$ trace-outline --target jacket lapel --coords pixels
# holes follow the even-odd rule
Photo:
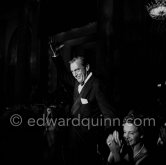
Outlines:
[[[94,80],[94,77],[93,76],[91,77],[90,78],[86,83],[80,93],[79,95],[78,90],[78,85],[77,87],[77,91],[74,92],[74,93],[76,94],[74,94],[76,96],[74,100],[74,103],[71,109],[72,114],[75,114],[78,110],[80,107],[82,103],[81,102],[81,98],[85,98],[85,97],[88,93],[91,88],[92,84]],[[78,92],[76,93],[75,92]]]
[[[81,91],[80,95],[82,96],[80,97],[85,97],[91,88],[94,80],[94,78],[92,75],[90,78],[86,83]]]
[[[74,103],[79,96],[78,87],[79,83],[77,82],[75,83],[74,92],[74,93],[73,99]]]

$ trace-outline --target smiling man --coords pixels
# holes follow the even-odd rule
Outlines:
[[[64,149],[64,153],[65,165],[71,164],[74,165],[96,164],[99,164],[99,156],[98,152],[99,145],[101,146],[102,141],[101,139],[107,136],[103,134],[110,131],[104,131],[112,128],[111,122],[115,115],[115,110],[110,104],[105,97],[102,88],[104,87],[101,82],[94,74],[91,67],[89,60],[84,54],[80,56],[76,56],[69,61],[69,67],[72,74],[70,74],[64,70],[63,61],[60,55],[55,60],[58,72],[60,73],[60,77],[67,83],[73,84],[74,89],[73,92],[73,101],[71,105],[71,109],[69,110],[68,117],[71,118],[71,122],[67,127],[66,138],[65,136],[66,141]],[[99,124],[97,120],[103,119],[105,118],[110,119],[110,123],[108,122],[104,125]],[[77,120],[77,124],[73,122]]]
[[[103,87],[100,82],[95,76],[92,72],[89,61],[83,56],[78,56],[73,58],[73,59],[69,61],[70,67],[72,74],[76,81],[74,87],[74,99],[73,97],[74,102],[71,109],[71,113],[72,119],[80,117],[80,126],[75,126],[71,125],[69,129],[69,138],[68,136],[69,152],[70,164],[77,165],[88,164],[95,163],[95,164],[99,163],[98,158],[97,148],[99,141],[99,137],[101,137],[101,130],[103,129],[101,125],[97,125],[93,126],[97,120],[103,116],[103,118],[109,118],[110,120],[114,118],[115,114],[114,109],[110,105],[106,99],[103,93],[102,88]],[[105,127],[112,127],[110,125]]]
[[[90,58],[85,54],[76,56],[72,58],[69,62],[69,67],[72,74],[69,73],[64,64],[64,60],[63,60],[62,56],[54,54],[54,62],[56,66],[59,77],[64,84],[70,84],[70,86],[73,86],[73,97],[72,102],[67,114],[67,119],[70,118],[70,123],[66,127],[65,140],[65,144],[63,148],[65,165],[78,165],[93,164],[97,165],[102,163],[98,160],[101,155],[101,151],[99,156],[99,152],[101,146],[105,145],[105,138],[108,134],[107,133],[114,128],[111,124],[113,123],[112,119],[116,117],[115,110],[110,104],[106,98],[102,89],[103,89],[104,85],[95,75],[90,64]],[[102,123],[97,121],[106,118],[108,122]]]
[[[70,69],[72,73],[72,74],[76,80],[77,80],[79,84],[78,89],[79,93],[80,93],[83,87],[83,86],[88,80],[92,75],[92,72],[90,72],[90,66],[83,57],[81,57],[75,58],[77,57],[73,58],[69,63],[70,63]]]

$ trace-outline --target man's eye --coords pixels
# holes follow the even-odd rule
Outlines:
[[[82,69],[77,69],[76,72],[78,72]]]
[[[130,132],[131,135],[134,135],[134,132]]]

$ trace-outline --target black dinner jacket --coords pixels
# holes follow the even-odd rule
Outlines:
[[[102,85],[97,78],[96,78],[92,75],[89,79],[85,84],[80,93],[79,95],[78,90],[78,83],[75,84],[74,95],[74,102],[72,107],[71,110],[72,115],[76,117],[76,116],[80,115],[81,118],[91,118],[96,117],[100,115],[103,115],[104,118],[111,118],[115,117],[115,112],[112,106],[108,102],[105,97],[102,91],[101,86]],[[84,99],[87,102],[80,101]]]

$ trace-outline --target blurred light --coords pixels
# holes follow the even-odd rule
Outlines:
[[[166,0],[161,0],[163,1],[159,0],[155,0],[155,2],[147,5],[148,6],[146,6],[150,16],[155,19],[162,20],[164,20],[166,17]]]
[[[158,86],[159,88],[163,85],[161,84],[157,84],[157,88]]]

